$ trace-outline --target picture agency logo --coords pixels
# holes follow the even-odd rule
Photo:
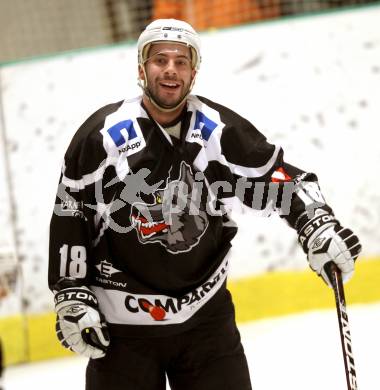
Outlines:
[[[147,168],[142,168],[135,173],[131,171],[122,180],[117,176],[106,182],[104,172],[111,163],[107,160],[100,165],[95,176],[99,179],[81,187],[70,188],[61,183],[58,192],[58,197],[66,207],[56,205],[56,214],[64,216],[78,216],[78,213],[67,213],[67,204],[71,205],[70,210],[77,209],[79,204],[86,221],[94,220],[98,224],[103,223],[102,229],[111,229],[118,233],[127,233],[135,230],[142,244],[157,242],[165,246],[167,250],[173,253],[190,250],[199,240],[208,226],[208,216],[222,216],[229,213],[226,199],[236,198],[246,205],[261,211],[263,216],[268,216],[275,211],[284,216],[289,215],[291,205],[295,197],[302,202],[307,213],[312,217],[315,209],[326,204],[316,182],[304,180],[308,174],[302,174],[292,179],[283,169],[273,172],[271,181],[264,182],[242,177],[238,178],[234,184],[221,180],[210,183],[202,172],[193,172],[193,168],[182,160],[176,172],[170,170],[166,175],[166,179],[155,182],[150,176],[152,172]],[[95,198],[95,204],[84,203],[81,199]],[[87,191],[95,191],[94,196],[89,197]]]

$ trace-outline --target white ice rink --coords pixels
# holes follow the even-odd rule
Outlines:
[[[347,390],[345,375],[340,343],[338,323],[335,311],[323,311],[254,322],[240,326],[241,333],[250,367],[254,390]],[[380,390],[379,365],[380,337],[379,333],[380,319],[380,303],[362,306],[349,306],[348,310],[359,390]],[[16,366],[8,369],[5,375],[5,390],[22,390],[27,389],[50,390],[83,390],[86,359],[78,357],[74,358],[59,359],[47,362]]]

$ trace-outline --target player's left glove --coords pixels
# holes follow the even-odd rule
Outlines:
[[[109,344],[109,336],[106,323],[103,314],[99,311],[97,299],[93,292],[85,286],[79,287],[70,287],[62,289],[55,294],[55,310],[57,314],[56,332],[59,340],[63,346],[81,355],[94,359],[104,357],[107,348]]]
[[[298,232],[299,236],[299,241],[307,255],[310,267],[331,287],[331,282],[326,271],[325,266],[328,262],[333,261],[341,271],[343,283],[347,281],[352,277],[354,270],[354,264],[361,250],[361,245],[357,236],[349,229],[341,226],[334,216],[321,209],[317,209],[313,218],[302,224]]]

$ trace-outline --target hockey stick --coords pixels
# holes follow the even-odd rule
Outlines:
[[[358,390],[352,347],[352,344],[345,299],[344,290],[341,274],[341,272],[333,261],[326,264],[326,270],[330,278],[334,292],[339,326],[341,341],[346,376],[347,386],[348,390]]]

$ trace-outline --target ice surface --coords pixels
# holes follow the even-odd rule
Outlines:
[[[346,390],[345,374],[341,350],[337,318],[334,309],[253,322],[248,324],[240,325],[240,329],[249,364],[254,390],[276,390],[280,389],[291,390]],[[84,390],[84,377],[87,360],[80,357],[74,357],[11,367],[5,371],[5,390],[37,389],[42,390]],[[380,348],[380,337],[378,331],[380,320],[380,303],[375,304],[350,306],[348,311],[358,382],[360,390],[379,390],[380,380],[378,374],[378,352]]]

